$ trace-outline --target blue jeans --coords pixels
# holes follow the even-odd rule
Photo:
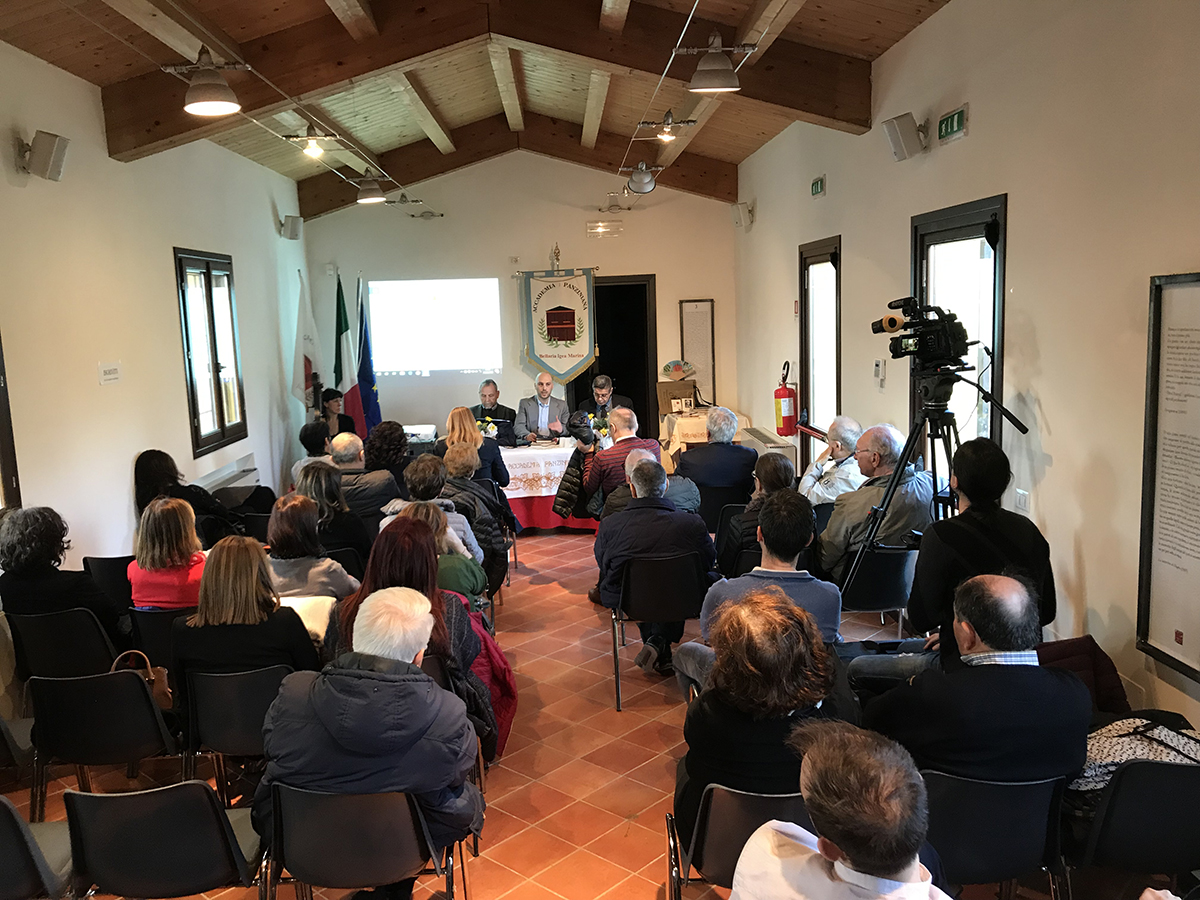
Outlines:
[[[941,667],[940,654],[937,650],[924,651],[924,638],[902,641],[899,653],[861,655],[850,660],[847,670],[851,688],[857,693],[877,694],[906,681],[928,669]]]

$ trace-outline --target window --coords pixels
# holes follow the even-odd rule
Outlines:
[[[194,457],[198,456],[247,437],[233,282],[231,257],[175,248],[175,257]]]
[[[840,236],[799,247],[800,295],[799,313],[800,323],[800,363],[798,400],[800,411],[807,411],[809,425],[825,430],[833,418],[840,413]],[[801,470],[807,468],[826,446],[815,438],[801,437]]]
[[[19,507],[21,502],[17,472],[14,436],[12,426],[7,379],[5,374],[3,350],[0,345],[0,506],[5,508]]]
[[[913,293],[923,306],[937,306],[958,316],[972,344],[965,359],[975,371],[962,373],[1001,399],[1002,391],[1003,312],[1006,194],[918,216],[912,219]],[[954,413],[960,441],[987,436],[999,442],[1002,418],[972,385],[960,383],[954,387],[948,410]],[[947,471],[940,456],[937,462],[939,472]],[[917,397],[910,399],[915,414]]]

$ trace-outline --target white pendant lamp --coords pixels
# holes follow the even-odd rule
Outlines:
[[[689,92],[700,93],[721,93],[740,91],[740,84],[730,58],[721,43],[720,35],[715,31],[710,38],[708,50],[701,55],[694,74],[688,87]]]
[[[241,104],[221,73],[214,63],[211,55],[206,47],[202,47],[185,96],[185,111],[193,115],[205,117],[219,117],[233,114],[241,111]]]
[[[656,182],[652,171],[643,160],[633,169],[627,184],[629,190],[637,194],[647,194],[653,191],[656,186]],[[659,166],[653,169],[658,170]]]
[[[373,204],[385,202],[386,198],[378,182],[369,168],[366,173],[367,177],[359,182],[359,189],[357,197],[357,203],[362,204]]]

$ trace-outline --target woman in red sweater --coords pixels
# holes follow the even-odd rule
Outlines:
[[[133,607],[141,609],[176,609],[196,607],[205,559],[195,527],[195,515],[190,504],[180,499],[160,497],[151,501],[143,511],[135,541],[135,560],[130,563],[127,573],[132,587]]]

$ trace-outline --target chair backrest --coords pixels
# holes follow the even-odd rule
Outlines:
[[[1200,868],[1200,842],[1196,839],[1200,826],[1200,765],[1133,760],[1121,764],[1104,790],[1089,835],[1084,864],[1174,875]]]
[[[747,504],[750,498],[750,492],[744,488],[736,487],[712,487],[698,486],[700,497],[699,515],[703,518],[709,531],[713,533],[717,531],[722,510],[727,505]]]
[[[110,597],[120,610],[128,610],[132,605],[132,586],[128,578],[128,566],[136,557],[130,555],[113,557],[83,557],[83,566],[98,586]]]
[[[110,669],[116,654],[110,641],[95,615],[89,609],[77,608],[56,612],[32,615],[7,615],[14,635],[30,675],[51,678],[64,678],[104,673]]]
[[[33,719],[22,719],[8,720],[0,719],[0,767],[20,767],[31,763],[33,756],[31,740]]]
[[[172,664],[171,636],[172,626],[175,619],[192,615],[198,610],[194,607],[160,610],[130,610],[136,647],[146,654],[152,666],[159,666],[170,668]]]
[[[263,725],[267,711],[277,696],[282,680],[293,671],[288,665],[278,665],[244,672],[219,674],[198,672],[189,672],[189,698],[188,707],[191,724],[190,734],[194,735],[201,745],[222,754],[247,757],[264,755],[263,742]]]
[[[270,514],[252,513],[243,513],[244,524],[247,535],[264,544],[268,543],[267,537]]]
[[[52,871],[38,845],[29,827],[13,805],[6,797],[0,796],[0,900],[26,900],[46,896],[58,898],[65,886]]]
[[[417,875],[431,858],[419,809],[405,793],[353,794],[334,794],[312,791],[274,783],[272,856],[300,882],[323,887],[344,889],[377,887]]]
[[[443,660],[439,657],[426,651],[423,657],[420,667],[438,686],[446,690],[452,690],[450,679]]]
[[[251,885],[254,873],[239,847],[228,818],[211,786],[198,780],[138,792],[99,794],[67,790],[64,795],[78,894],[94,885],[100,892],[129,897],[164,898],[198,894],[233,884]]]
[[[731,577],[738,577],[747,573],[757,566],[761,565],[762,561],[762,551],[760,547],[753,549],[743,549],[739,552],[735,562],[734,570]]]
[[[111,765],[126,764],[174,750],[174,744],[142,674],[132,670],[121,670],[113,673],[61,679],[34,677],[29,680],[35,711],[34,745],[43,756],[78,765]]]
[[[726,504],[720,511],[715,536],[716,547],[720,550],[727,539],[733,517],[742,513],[745,509],[747,504]]]
[[[938,851],[947,879],[956,884],[977,884],[1007,881],[1034,872],[1057,855],[1057,835],[1064,778],[1030,782],[998,782],[970,779],[932,771],[922,771],[928,792],[929,814],[928,842]]]
[[[815,524],[814,539],[820,535],[828,524],[833,510],[834,504],[831,502],[827,503],[814,504],[813,508],[815,517]]]
[[[364,562],[356,549],[352,547],[343,547],[325,551],[328,558],[337,562],[355,579],[361,580],[365,571]]]
[[[842,607],[844,611],[886,611],[906,608],[911,591],[918,551],[894,547],[878,547],[867,551],[862,564],[852,584],[842,590]]]
[[[689,861],[704,877],[707,883],[727,888],[731,887],[734,871],[741,852],[748,840],[759,827],[771,820],[791,821],[807,826],[809,822],[800,793],[773,795],[744,792],[717,785],[709,785],[702,796]]]
[[[699,617],[707,585],[702,570],[698,551],[676,556],[639,558],[629,560],[624,567],[620,608],[629,619],[640,621],[667,622],[685,620]]]

